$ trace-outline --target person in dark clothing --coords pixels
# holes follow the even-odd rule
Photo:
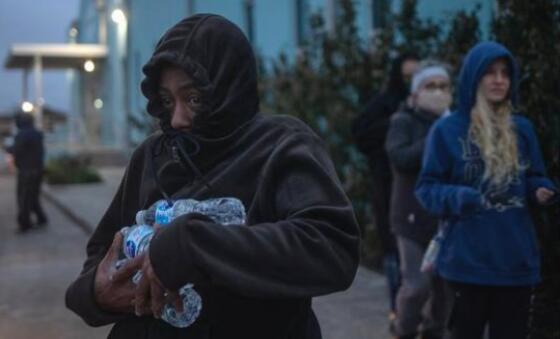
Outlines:
[[[442,279],[420,271],[421,262],[428,244],[436,231],[438,223],[437,218],[431,216],[422,208],[414,195],[414,188],[420,171],[426,136],[433,122],[448,111],[452,100],[450,76],[444,65],[433,61],[426,61],[421,63],[413,78],[411,88],[411,106],[406,105],[398,112],[393,115],[387,136],[386,149],[393,173],[393,181],[391,201],[391,228],[396,237],[400,260],[401,276],[401,284],[397,296],[397,308],[394,331],[398,339],[415,338],[420,330],[424,339],[442,338],[445,318],[445,299]]]
[[[17,218],[19,226],[18,233],[23,233],[29,230],[33,225],[31,218],[32,212],[36,217],[36,225],[40,227],[46,226],[47,222],[47,218],[41,205],[40,200],[41,185],[43,176],[44,166],[44,155],[43,134],[34,127],[34,121],[33,116],[27,113],[21,112],[15,115],[15,121],[18,131],[14,139],[13,145],[6,150],[13,156],[15,165],[17,169],[17,198],[18,214]]]
[[[352,133],[358,148],[367,158],[371,174],[372,190],[372,205],[376,229],[380,241],[383,258],[383,267],[388,280],[391,312],[395,311],[395,299],[399,284],[398,259],[395,240],[390,230],[389,209],[391,190],[391,171],[388,158],[384,147],[390,118],[397,110],[402,102],[406,100],[409,92],[411,78],[417,66],[418,58],[415,54],[408,53],[402,55],[394,60],[390,70],[390,74],[386,89],[368,102],[364,109],[352,123]]]
[[[324,144],[310,128],[295,118],[277,115],[260,115],[258,109],[256,62],[251,45],[238,27],[222,17],[209,14],[201,14],[184,19],[167,31],[159,41],[152,57],[143,69],[145,76],[141,88],[148,101],[147,111],[160,120],[161,130],[150,136],[134,151],[118,191],[87,245],[88,256],[81,273],[66,291],[66,305],[91,325],[98,326],[115,323],[109,338],[322,338],[319,325],[311,307],[312,297],[346,289],[353,280],[359,261],[359,231],[351,205],[342,188]],[[235,197],[243,202],[247,213],[247,224],[224,227],[198,214],[188,214],[177,218],[157,231],[146,254],[137,257],[115,272],[114,267],[122,242],[121,227],[133,224],[136,212],[163,198],[189,198],[202,200],[215,197]],[[165,295],[176,295],[178,288],[191,281],[203,300],[202,312],[193,324],[185,328],[176,328],[159,319]],[[129,280],[140,267],[144,274],[136,289]]]

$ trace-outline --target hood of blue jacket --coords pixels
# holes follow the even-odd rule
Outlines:
[[[469,117],[471,110],[475,103],[478,84],[486,72],[488,68],[496,59],[505,58],[509,66],[509,71],[511,83],[508,95],[514,106],[518,103],[518,94],[519,72],[518,65],[510,51],[502,45],[496,42],[480,42],[472,48],[466,56],[463,63],[459,77],[459,94],[458,113],[463,114]]]

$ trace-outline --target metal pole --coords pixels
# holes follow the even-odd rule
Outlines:
[[[36,125],[38,129],[42,130],[43,126],[43,103],[44,105],[42,82],[42,59],[40,55],[34,55],[34,73],[35,103]]]
[[[23,102],[28,100],[28,79],[29,69],[27,68],[25,68],[23,73],[22,86],[22,102]]]
[[[103,0],[97,0],[96,2],[98,13],[99,18],[98,39],[99,44],[104,45],[108,44],[107,43],[107,21],[106,14],[105,9],[106,11],[105,1]]]
[[[187,14],[190,16],[194,14],[195,14],[195,0],[188,0],[187,3]]]
[[[334,0],[328,0],[326,1],[325,14],[325,26],[329,34],[334,34],[335,32],[336,24],[335,20],[336,12],[336,4]]]

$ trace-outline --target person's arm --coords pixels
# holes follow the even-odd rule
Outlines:
[[[18,167],[18,164],[25,151],[26,147],[25,142],[25,138],[22,134],[21,132],[22,131],[18,132],[14,138],[13,145],[8,148],[8,152],[12,155],[13,159],[13,162],[16,168]]]
[[[537,191],[542,188],[555,193],[544,204],[551,204],[560,200],[560,195],[558,189],[550,179],[546,176],[546,172],[539,144],[533,127],[529,120],[524,119],[526,126],[525,128],[528,151],[529,162],[526,170],[527,188],[527,198],[534,203],[539,203],[537,196]]]
[[[356,146],[360,152],[370,159],[374,159],[379,156],[379,153],[382,152],[389,122],[388,117],[391,112],[387,113],[388,109],[383,103],[381,96],[377,96],[369,102],[352,123],[352,135]]]
[[[391,120],[390,126],[388,132],[385,147],[388,157],[395,169],[402,172],[415,172],[420,171],[425,141],[425,137],[413,141],[412,135],[414,126],[411,122],[411,118],[402,114],[397,113]]]
[[[132,313],[128,314],[112,309],[108,303],[120,301],[127,297],[133,298],[134,288],[129,281],[114,282],[113,287],[108,280],[115,260],[115,249],[111,246],[117,233],[123,227],[133,223],[137,205],[138,193],[138,184],[131,177],[139,174],[134,155],[115,195],[110,205],[87,244],[87,258],[77,279],[68,287],[65,298],[66,306],[77,314],[88,324],[92,326],[103,326],[134,315]],[[118,291],[111,291],[111,288],[118,288]],[[105,300],[97,300],[101,296]],[[130,305],[131,313],[134,309]]]
[[[262,182],[255,197],[254,205],[265,213],[269,221],[251,225],[222,226],[196,216],[188,215],[177,218],[155,236],[150,245],[150,259],[154,270],[165,288],[174,290],[189,282],[221,286],[247,297],[270,298],[310,297],[329,293],[348,288],[353,280],[359,262],[359,232],[352,207],[339,182],[330,159],[318,138],[307,133],[298,133],[284,139],[275,149],[263,171],[263,177],[254,179]]]
[[[480,192],[472,187],[460,185],[452,184],[448,182],[449,175],[452,167],[452,159],[440,129],[441,125],[436,122],[428,135],[422,163],[422,168],[415,189],[415,194],[419,202],[428,212],[439,217],[458,217],[474,213],[482,208],[482,197]]]

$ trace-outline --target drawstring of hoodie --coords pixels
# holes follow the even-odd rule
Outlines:
[[[201,179],[207,188],[211,188],[210,184],[205,180],[201,172],[192,160],[192,157],[197,155],[200,151],[200,145],[196,139],[191,135],[185,132],[172,130],[165,131],[158,153],[155,146],[159,144],[155,142],[152,147],[150,161],[150,168],[158,189],[166,201],[170,204],[172,204],[172,199],[165,191],[162,184],[157,170],[156,169],[155,158],[162,153],[165,146],[170,146],[171,150],[172,158],[184,168],[189,169],[194,173],[194,181]],[[193,151],[189,152],[185,149],[185,143],[191,145],[192,145]]]

